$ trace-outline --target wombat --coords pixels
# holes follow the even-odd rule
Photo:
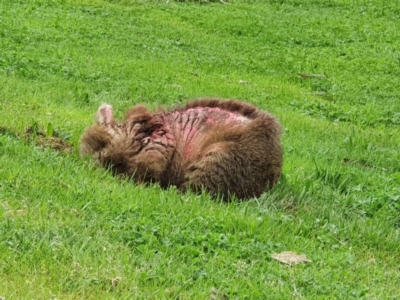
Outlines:
[[[215,196],[219,195],[226,201],[230,201],[233,195],[240,200],[259,196],[267,188],[271,188],[279,181],[283,160],[283,153],[280,141],[281,128],[277,119],[269,113],[258,109],[253,105],[236,100],[202,99],[189,102],[183,107],[163,111],[151,112],[144,106],[138,105],[129,110],[123,122],[116,122],[113,118],[112,105],[104,104],[100,106],[95,117],[96,124],[88,128],[81,137],[80,156],[91,155],[100,166],[109,168],[116,174],[128,176],[138,183],[159,183],[164,189],[173,184],[182,191],[190,190],[198,192],[203,189]]]

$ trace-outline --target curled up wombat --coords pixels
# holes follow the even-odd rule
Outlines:
[[[220,195],[228,202],[233,194],[240,199],[258,197],[267,188],[271,188],[279,181],[283,158],[280,140],[281,128],[277,119],[269,113],[259,110],[253,105],[236,100],[202,99],[189,102],[184,107],[165,111],[150,112],[145,106],[135,106],[129,110],[123,122],[118,122],[113,119],[112,105],[105,104],[100,106],[95,117],[96,124],[88,128],[82,136],[80,150],[81,156],[90,155],[102,167],[110,168],[114,173],[131,177],[135,182],[148,183],[159,183],[164,189],[173,184],[182,191],[189,189],[196,191],[203,189],[214,195]]]

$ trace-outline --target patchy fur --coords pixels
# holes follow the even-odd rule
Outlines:
[[[114,122],[111,105],[104,104],[99,108],[95,118],[97,124],[88,128],[82,136],[80,152],[82,156],[91,155],[100,166],[111,168],[115,174],[130,176],[137,182],[156,182],[165,188],[173,184],[183,191],[190,189],[198,192],[203,188],[214,195],[221,194],[226,201],[233,195],[240,199],[258,197],[267,188],[272,188],[279,180],[283,160],[282,149],[280,142],[281,128],[276,118],[267,112],[258,110],[255,106],[235,100],[202,99],[190,102],[184,107],[168,111],[151,112],[144,106],[135,106],[127,112],[124,123]]]

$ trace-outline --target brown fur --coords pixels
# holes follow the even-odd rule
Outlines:
[[[95,118],[97,123],[86,130],[81,139],[81,155],[91,155],[102,167],[110,167],[115,173],[130,176],[137,182],[156,182],[165,188],[173,184],[183,191],[190,189],[198,191],[203,188],[214,195],[219,194],[227,201],[232,194],[241,199],[258,196],[267,188],[272,188],[279,180],[282,164],[282,148],[280,142],[281,128],[276,118],[267,112],[258,110],[255,106],[235,100],[202,99],[189,102],[185,107],[164,112],[160,111],[155,113],[149,111],[143,106],[134,106],[126,115],[124,122],[118,123],[113,120],[112,106],[105,104],[100,107]]]

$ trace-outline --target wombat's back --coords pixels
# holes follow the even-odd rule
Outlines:
[[[234,100],[202,99],[190,102],[183,108],[167,113],[172,127],[181,135],[178,140],[179,146],[176,150],[166,181],[172,182],[183,190],[188,188],[197,189],[204,188],[214,194],[218,193],[224,195],[226,199],[233,194],[242,199],[260,195],[266,188],[270,188],[278,182],[280,176],[283,159],[282,148],[280,142],[281,128],[277,119],[272,115],[250,104]]]

